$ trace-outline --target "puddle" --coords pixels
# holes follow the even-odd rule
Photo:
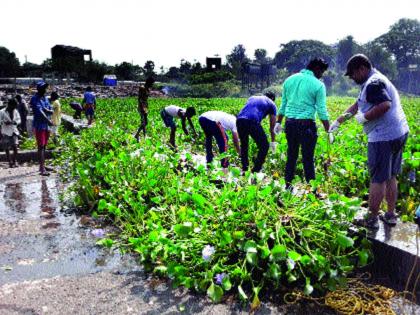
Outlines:
[[[104,270],[115,270],[124,273],[141,269],[130,255],[121,256],[118,252],[113,252],[95,245],[98,238],[91,233],[94,228],[92,218],[85,216],[82,221],[90,223],[85,226],[80,224],[80,218],[63,207],[59,200],[59,193],[64,190],[62,183],[54,176],[46,178],[20,176],[0,183],[0,227],[2,243],[8,245],[3,255],[0,251],[0,266],[11,266],[6,270],[0,270],[0,284],[26,280],[33,280],[58,276],[93,273]]]

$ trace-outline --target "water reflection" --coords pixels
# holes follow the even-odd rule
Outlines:
[[[5,205],[12,211],[14,211],[20,213],[25,213],[25,210],[27,205],[25,195],[23,194],[22,185],[21,183],[7,183],[5,186],[4,195]]]

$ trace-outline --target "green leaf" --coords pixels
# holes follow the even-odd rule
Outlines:
[[[245,232],[241,230],[242,231],[235,231],[233,234],[233,238],[237,240],[240,240],[244,238],[245,236]]]
[[[300,260],[302,264],[302,265],[306,265],[310,263],[311,263],[312,260],[310,256],[306,255],[303,255]]]
[[[337,233],[337,242],[342,248],[346,248],[351,247],[354,245],[354,240],[351,238],[343,234],[339,233],[338,235]]]
[[[310,295],[313,291],[314,290],[313,286],[309,283],[307,283],[304,288],[304,292],[306,295]]]
[[[225,291],[229,291],[232,287],[232,284],[231,284],[229,276],[225,276],[222,281],[222,286]]]
[[[238,287],[238,289],[239,295],[242,300],[247,300],[248,298],[248,297],[242,288],[240,284]]]
[[[244,246],[244,251],[248,253],[257,253],[257,244],[253,241],[247,241]]]
[[[102,211],[102,210],[106,209],[107,205],[107,203],[104,199],[100,199],[98,203],[98,211]]]
[[[202,208],[204,208],[206,203],[206,201],[205,197],[200,194],[197,193],[193,193],[191,197],[193,201],[194,201],[196,205]]]
[[[106,246],[104,247],[111,248],[113,244],[113,240],[112,239],[108,239],[104,238],[105,239],[102,239],[96,242],[97,245]]]
[[[279,280],[281,276],[281,270],[279,266],[275,263],[271,264],[270,263],[269,269],[269,273],[270,277],[276,280]]]
[[[301,258],[301,255],[298,253],[294,251],[289,251],[288,256],[291,259],[296,262],[297,260],[298,262]]]
[[[212,283],[208,289],[207,292],[207,294],[213,302],[217,303],[220,302],[220,301],[223,296],[223,289],[219,286],[213,283]]]
[[[363,267],[364,266],[368,263],[369,255],[368,251],[364,250],[360,250],[358,254],[359,258],[359,266]]]
[[[252,265],[257,265],[258,263],[258,257],[257,253],[251,252],[247,252],[246,257],[247,262],[251,264]]]
[[[273,258],[274,261],[278,261],[286,258],[286,255],[287,249],[285,245],[275,245],[271,251],[271,254]]]
[[[223,231],[222,234],[222,238],[220,244],[223,246],[230,244],[232,241],[233,240],[231,234],[229,232],[225,231]]]
[[[192,227],[192,223],[190,222],[185,222],[182,224],[177,224],[174,226],[174,230],[177,235],[182,236],[186,236],[191,232],[193,228]]]

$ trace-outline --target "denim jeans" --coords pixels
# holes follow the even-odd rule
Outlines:
[[[221,128],[219,124],[204,117],[199,117],[199,123],[204,132],[206,140],[205,144],[206,150],[206,159],[207,163],[211,163],[213,159],[212,144],[212,138],[215,137],[219,150],[221,154],[227,151],[227,137],[225,132]],[[224,168],[228,167],[228,163],[227,158],[221,159],[221,164]]]
[[[286,119],[285,132],[288,145],[287,154],[287,160],[285,174],[286,185],[290,185],[294,177],[300,147],[301,147],[305,178],[307,182],[315,178],[314,156],[314,152],[317,140],[317,129],[314,121],[308,120]]]
[[[261,171],[264,162],[268,152],[269,144],[265,132],[260,124],[252,120],[241,118],[236,121],[236,123],[241,145],[241,159],[243,172],[244,171],[248,170],[249,164],[248,154],[249,142],[249,136],[251,136],[256,143],[258,150],[258,154],[253,166],[252,172],[257,172]]]

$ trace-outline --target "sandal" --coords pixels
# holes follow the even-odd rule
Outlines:
[[[370,217],[359,219],[354,220],[354,224],[359,226],[364,227],[368,229],[375,230],[379,229],[379,221],[377,216],[373,217]]]
[[[383,215],[380,215],[380,219],[385,223],[391,226],[395,226],[396,225],[398,220],[398,216],[393,212],[387,212]]]

